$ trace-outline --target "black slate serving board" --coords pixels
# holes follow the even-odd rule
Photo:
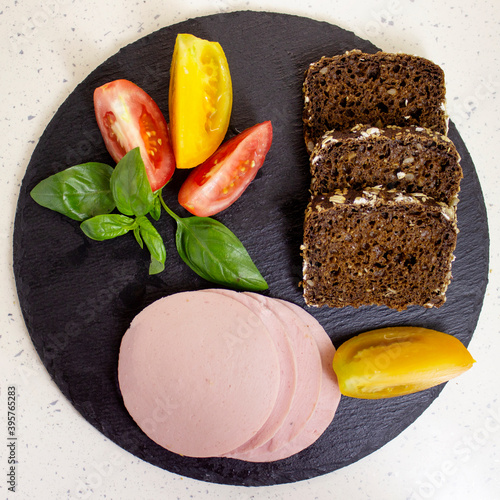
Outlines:
[[[411,424],[437,397],[442,387],[403,397],[370,401],[343,398],[333,423],[314,445],[294,457],[270,464],[252,464],[229,459],[193,459],[172,454],[153,443],[138,428],[124,408],[117,383],[117,363],[120,341],[132,318],[147,305],[165,295],[184,290],[195,290],[213,286],[192,273],[181,261],[174,248],[174,223],[165,213],[157,225],[167,244],[167,268],[161,275],[148,276],[148,253],[141,251],[131,234],[108,242],[92,242],[83,235],[76,222],[36,205],[28,194],[40,180],[71,165],[91,161],[111,162],[94,119],[92,96],[94,88],[116,78],[127,78],[145,89],[168,116],[168,88],[170,60],[177,33],[185,32],[221,43],[227,55],[234,85],[234,105],[228,137],[260,121],[272,120],[275,138],[264,167],[239,201],[217,217],[239,236],[270,285],[268,294],[304,306],[298,283],[301,278],[300,247],[304,210],[308,200],[309,171],[301,124],[303,74],[309,64],[324,55],[334,55],[355,48],[374,53],[377,47],[336,26],[299,17],[274,13],[238,12],[197,18],[162,29],[124,48],[92,72],[65,101],[47,127],[31,159],[20,192],[14,232],[14,268],[18,294],[27,329],[44,364],[63,393],[91,424],[120,446],[144,460],[172,472],[205,481],[247,486],[279,484],[311,478],[344,467],[377,450]],[[331,309],[308,309],[326,329],[336,346],[357,333],[379,327],[399,325],[424,326],[456,335],[467,346],[475,329],[484,296],[488,269],[488,232],[484,202],[474,165],[453,123],[449,135],[461,154],[464,173],[458,215],[460,232],[447,304],[436,311],[413,307],[401,313],[382,307]],[[167,203],[181,215],[188,215],[177,205],[176,196],[186,172],[177,172],[165,192]]]

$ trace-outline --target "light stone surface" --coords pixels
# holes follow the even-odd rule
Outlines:
[[[3,215],[0,228],[2,290],[0,340],[0,435],[5,437],[0,448],[0,496],[11,499],[217,499],[324,499],[343,500],[500,499],[500,402],[497,382],[500,378],[500,188],[498,139],[500,131],[498,91],[500,86],[500,3],[496,0],[471,1],[463,0],[360,0],[353,2],[338,0],[187,0],[183,1],[9,0],[0,5],[0,44],[2,112],[0,119],[0,202]],[[477,362],[472,370],[447,384],[440,396],[416,422],[383,448],[347,468],[308,481],[271,487],[249,488],[215,485],[177,476],[145,463],[117,447],[86,422],[60,393],[41,363],[30,340],[19,309],[12,269],[12,232],[19,188],[32,152],[49,121],[77,84],[118,49],[164,26],[198,16],[237,10],[264,10],[301,15],[339,25],[389,51],[402,51],[427,57],[443,67],[447,82],[448,110],[474,160],[483,189],[490,225],[490,279],[480,320],[469,348]],[[18,486],[15,494],[7,491],[7,386],[18,386]]]

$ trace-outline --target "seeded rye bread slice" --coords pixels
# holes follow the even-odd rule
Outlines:
[[[396,191],[377,188],[369,188],[362,191],[338,190],[328,196],[321,195],[313,198],[306,211],[304,230],[304,242],[302,246],[304,299],[307,305],[337,307],[371,305],[383,305],[399,310],[404,310],[410,305],[419,305],[429,308],[442,306],[446,300],[445,293],[451,278],[451,268],[457,236],[456,209],[420,194],[411,195]]]
[[[462,175],[460,164],[460,157],[454,145],[448,137],[425,128],[413,126],[403,127],[389,126],[381,128],[357,125],[351,131],[343,132],[331,131],[326,133],[316,145],[310,156],[310,165],[312,178],[311,191],[316,194],[329,193],[337,189],[348,188],[359,189],[381,185],[388,189],[395,189],[409,193],[422,193],[449,205],[457,205]]]
[[[348,130],[359,123],[381,127],[392,125],[402,126],[413,125],[425,127],[443,134],[447,134],[447,117],[445,111],[445,85],[444,74],[441,68],[425,58],[410,55],[379,52],[372,54],[366,54],[356,49],[342,55],[330,57],[324,57],[310,65],[306,73],[303,85],[304,103],[303,113],[304,135],[308,151],[311,151],[316,143],[327,130]]]

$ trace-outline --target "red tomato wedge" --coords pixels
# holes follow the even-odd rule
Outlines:
[[[227,208],[238,199],[253,179],[263,164],[272,142],[272,126],[270,120],[249,128],[226,142],[209,158],[191,172],[181,187],[178,197],[179,203],[191,213],[198,216],[211,216]]]
[[[108,151],[117,163],[127,152],[136,147],[140,147],[141,154],[152,190],[156,191],[165,185],[172,176],[175,169],[175,159],[166,122],[160,110],[152,98],[138,86],[127,80],[121,79],[110,82],[94,90],[94,105],[97,122]]]

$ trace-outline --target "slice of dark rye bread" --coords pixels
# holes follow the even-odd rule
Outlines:
[[[445,82],[443,70],[432,62],[424,58],[406,54],[378,52],[374,54],[363,53],[358,50],[353,50],[341,55],[330,57],[324,57],[310,65],[306,73],[303,85],[304,103],[303,114],[304,136],[309,152],[325,132],[331,130],[348,130],[359,123],[381,127],[388,125],[416,125],[447,134],[447,118],[445,110]]]
[[[310,165],[312,178],[311,191],[315,194],[329,193],[337,189],[348,188],[359,189],[381,185],[389,189],[395,189],[409,193],[422,193],[449,205],[457,205],[462,175],[460,164],[460,157],[454,145],[447,136],[421,127],[413,126],[403,127],[389,126],[382,128],[358,125],[350,131],[344,132],[331,131],[326,133],[316,145],[310,156]]]
[[[346,189],[315,197],[310,202],[306,211],[304,230],[304,242],[302,246],[304,299],[307,305],[335,307],[373,305],[384,305],[397,310],[404,310],[410,305],[417,305],[429,308],[442,306],[446,300],[445,293],[451,279],[451,269],[457,237],[456,209],[421,194],[411,195],[393,190],[385,190],[378,187],[357,191]]]

